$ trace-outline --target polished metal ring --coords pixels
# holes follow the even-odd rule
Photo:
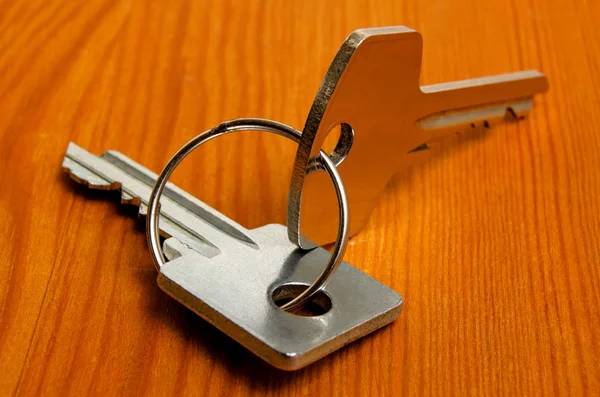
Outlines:
[[[284,124],[264,119],[243,118],[225,122],[214,128],[200,134],[180,148],[167,164],[159,176],[149,198],[147,216],[146,230],[148,245],[155,265],[158,270],[167,262],[160,244],[158,220],[159,216],[160,197],[169,178],[175,169],[185,157],[202,144],[216,137],[233,132],[245,130],[256,130],[274,133],[290,139],[298,143],[301,137],[301,132]],[[322,150],[318,158],[319,165],[328,173],[334,184],[339,204],[339,224],[336,242],[331,257],[324,270],[314,282],[298,296],[280,307],[287,311],[294,311],[299,309],[324,287],[341,263],[345,252],[348,240],[348,205],[345,190],[340,176],[332,160]]]

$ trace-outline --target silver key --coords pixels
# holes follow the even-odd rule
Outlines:
[[[325,139],[334,126],[342,125],[341,137],[331,159],[337,158],[338,170],[344,182],[350,209],[350,235],[356,234],[365,224],[391,177],[401,169],[423,161],[430,153],[429,146],[447,136],[478,126],[487,126],[505,119],[523,117],[531,110],[533,96],[546,90],[548,86],[546,77],[538,71],[526,71],[442,84],[420,87],[419,80],[422,51],[422,36],[417,32],[403,26],[357,30],[348,37],[337,54],[321,86],[308,116],[297,151],[290,192],[288,222],[290,239],[304,248],[333,241],[335,234],[335,200],[327,177],[321,172],[306,173],[312,159],[319,151]]]
[[[163,290],[269,363],[281,369],[292,370],[301,368],[353,341],[395,320],[401,312],[402,298],[397,293],[344,261],[321,293],[317,295],[313,302],[323,314],[311,317],[300,316],[283,311],[275,303],[295,296],[318,277],[330,254],[322,248],[304,252],[288,240],[286,227],[282,225],[269,225],[251,230],[247,230],[173,184],[167,183],[161,203],[160,231],[168,238],[165,242],[165,253],[169,261],[159,269],[158,284]],[[62,166],[74,180],[95,189],[121,189],[123,202],[139,205],[141,215],[146,213],[149,197],[157,175],[118,152],[109,151],[98,157],[70,142]]]

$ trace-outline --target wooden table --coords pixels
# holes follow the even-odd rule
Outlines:
[[[600,383],[600,1],[499,0],[347,2],[342,1],[264,2],[8,0],[0,3],[0,293],[0,395],[282,395],[535,395],[599,393]],[[97,154],[112,147],[158,172],[175,150],[192,136],[229,118],[261,116],[301,128],[327,67],[345,37],[356,28],[399,24],[413,27],[424,35],[422,84],[428,84],[533,68],[547,73],[551,91],[536,99],[532,117],[447,141],[432,161],[396,175],[364,230],[352,239],[345,259],[403,295],[406,303],[399,321],[298,372],[276,371],[160,291],[146,245],[144,229],[133,210],[117,206],[118,195],[87,193],[61,172],[61,160],[69,140]],[[173,181],[248,228],[286,220],[287,190],[296,145],[269,134],[241,133],[219,139],[198,150],[177,172]]]

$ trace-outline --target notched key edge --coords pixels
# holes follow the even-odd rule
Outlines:
[[[147,208],[139,196],[130,194],[124,189],[122,183],[105,178],[94,172],[75,158],[70,156],[68,150],[62,164],[62,170],[69,175],[70,179],[92,190],[115,191],[120,191],[120,203],[124,205],[132,205],[138,207],[137,216],[141,219],[146,217]],[[192,236],[184,237],[185,229],[177,233],[178,225],[166,219],[161,219],[160,232],[161,237],[166,238],[177,236],[187,243],[181,243],[207,256],[214,256],[220,253],[219,249],[209,242],[204,239],[200,236]],[[190,240],[194,240],[198,243],[190,243]],[[69,150],[73,144],[69,143]]]
[[[469,127],[473,128],[479,125],[486,127],[507,120],[519,120],[525,118],[531,110],[533,105],[533,98],[530,97],[511,101],[494,103],[484,106],[471,107],[441,112],[421,118],[417,121],[417,125],[424,130],[441,130],[445,132],[449,129],[459,132]]]
[[[139,206],[138,217],[145,217],[147,209],[146,203],[157,176],[147,169],[117,151],[108,151],[100,156],[93,155],[70,141],[62,165],[63,171],[69,174],[70,178],[76,182],[96,190],[120,190],[122,204]],[[258,244],[243,232],[243,228],[214,210],[215,214],[202,206],[208,206],[171,183],[168,183],[163,194],[166,198],[195,218],[226,236],[258,250]],[[166,216],[163,210],[160,222],[161,236],[166,237],[175,237],[205,256],[212,257],[219,254],[221,250],[210,241],[183,224]],[[130,192],[127,183],[118,180],[119,176],[111,175],[104,175],[102,169],[109,173],[116,173],[123,179],[132,178],[127,182],[136,184],[139,189],[147,190],[147,197],[142,197],[138,194]]]

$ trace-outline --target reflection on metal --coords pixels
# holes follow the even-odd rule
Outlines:
[[[331,129],[343,122],[353,128],[352,147],[338,168],[345,186],[349,203],[351,236],[357,233],[366,222],[390,178],[400,170],[425,160],[431,151],[414,149],[480,125],[486,126],[506,118],[507,112],[511,117],[522,118],[530,111],[533,95],[546,91],[548,86],[546,77],[538,71],[527,71],[420,87],[419,82],[422,52],[422,37],[418,32],[402,26],[356,30],[346,39],[333,61],[318,92],[307,119],[296,156],[290,191],[288,211],[288,231],[291,241],[305,248],[334,241],[337,223],[335,195],[327,177],[321,172],[308,172],[313,158],[317,155]]]

